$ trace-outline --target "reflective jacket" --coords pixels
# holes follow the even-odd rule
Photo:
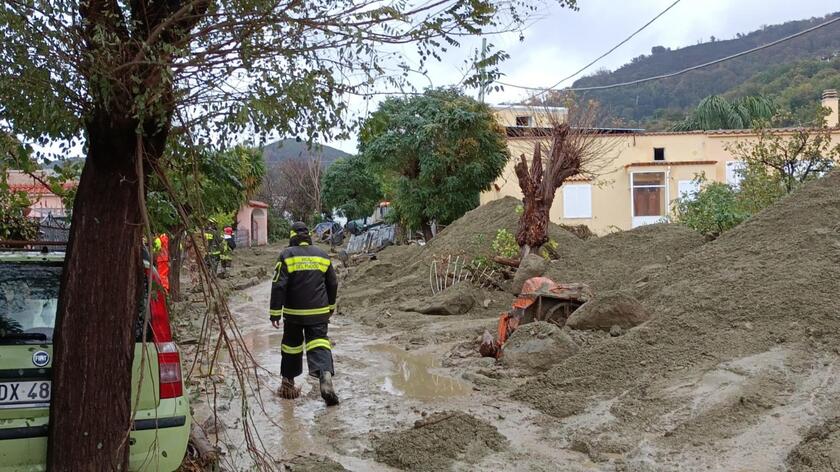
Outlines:
[[[283,317],[288,322],[305,325],[319,324],[327,322],[335,307],[338,284],[335,271],[327,254],[319,248],[303,243],[298,246],[291,246],[282,251],[275,268],[270,301],[270,319],[275,322]]]

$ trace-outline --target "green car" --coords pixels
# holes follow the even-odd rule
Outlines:
[[[51,382],[52,345],[60,279],[64,256],[63,252],[16,251],[0,249],[0,471],[45,471]],[[142,342],[142,317],[138,316],[131,405],[135,404],[142,352],[145,346],[148,358],[158,362],[146,362],[144,379],[130,437],[130,471],[172,471],[178,468],[185,454],[190,430],[190,411],[188,398],[183,384],[179,351],[172,340],[168,313],[163,295],[158,288],[152,297],[146,343]]]

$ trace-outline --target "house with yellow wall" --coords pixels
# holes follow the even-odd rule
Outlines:
[[[603,169],[593,178],[577,176],[570,179],[558,190],[550,212],[551,222],[571,225],[584,224],[599,235],[616,230],[624,230],[665,220],[671,213],[672,206],[677,198],[697,191],[696,176],[703,174],[707,180],[737,184],[740,163],[729,149],[738,142],[754,140],[758,137],[752,130],[734,130],[671,132],[649,132],[631,129],[598,129],[598,139],[609,140],[609,155],[603,157],[604,161]],[[528,109],[523,107],[499,107],[497,114],[500,124],[506,128],[511,159],[501,175],[481,197],[481,204],[507,196],[522,197],[513,167],[522,154],[530,158],[537,143],[546,139],[527,130],[535,128],[535,123],[544,122],[546,112],[564,120],[567,112],[562,108],[534,110],[528,119]],[[836,90],[823,93],[822,105],[831,111],[827,118],[835,142],[840,142],[840,104]],[[793,130],[777,129],[778,134],[792,134]]]

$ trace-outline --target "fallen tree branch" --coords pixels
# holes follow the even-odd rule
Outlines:
[[[498,256],[494,256],[493,261],[499,264],[507,266],[514,268],[518,268],[520,264],[520,259],[509,258]]]

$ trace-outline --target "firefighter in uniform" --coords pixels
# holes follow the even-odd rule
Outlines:
[[[283,335],[281,343],[281,370],[282,382],[278,394],[284,398],[297,398],[300,394],[300,387],[295,387],[294,378],[302,374],[302,356],[306,352],[309,374],[319,379],[321,396],[328,406],[337,405],[339,400],[332,386],[334,368],[330,341],[327,334],[329,319],[335,309],[338,284],[335,271],[327,254],[313,245],[308,229],[303,222],[295,222],[292,227],[289,247],[282,251],[275,268],[270,301],[270,319],[274,328],[280,328],[281,318],[283,322]]]

